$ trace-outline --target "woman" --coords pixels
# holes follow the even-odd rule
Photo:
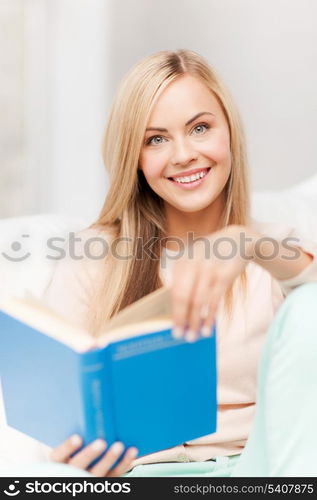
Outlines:
[[[238,114],[227,91],[215,73],[199,55],[186,49],[175,52],[163,51],[141,60],[125,77],[116,95],[105,134],[104,157],[110,180],[110,187],[98,220],[78,235],[82,260],[64,260],[60,262],[46,296],[47,303],[97,336],[104,321],[126,306],[165,283],[171,286],[174,327],[173,334],[193,342],[201,335],[209,335],[213,322],[217,319],[218,339],[218,427],[215,433],[148,456],[136,458],[137,450],[129,448],[115,467],[110,469],[123,451],[123,444],[117,442],[93,468],[88,465],[106,449],[106,443],[93,444],[76,453],[81,443],[69,440],[52,451],[51,460],[64,463],[98,476],[115,475],[167,475],[248,476],[317,475],[316,437],[312,447],[312,436],[317,414],[316,397],[312,396],[317,380],[314,358],[317,352],[317,315],[313,305],[317,298],[317,251],[314,245],[298,239],[290,228],[254,222],[249,215],[249,196],[245,142]],[[99,259],[102,242],[120,241],[120,259],[112,253]],[[265,337],[267,337],[260,368],[256,395],[258,364]],[[142,246],[152,238],[154,242],[149,256]],[[184,255],[178,254],[181,244],[186,250]],[[285,300],[286,294],[303,284]],[[292,424],[288,423],[288,412],[292,413]],[[190,234],[198,240],[194,243],[189,241]],[[212,254],[206,253],[206,247],[212,248]]]

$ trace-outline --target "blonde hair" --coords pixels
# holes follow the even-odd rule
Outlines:
[[[195,76],[206,85],[218,100],[226,117],[230,133],[232,167],[230,175],[225,187],[226,204],[221,227],[231,224],[246,225],[248,218],[249,200],[247,174],[247,162],[244,135],[239,115],[228,92],[214,71],[204,59],[195,52],[187,50],[162,51],[141,60],[125,76],[115,96],[104,136],[103,149],[104,162],[109,176],[110,186],[104,203],[98,218],[90,227],[99,230],[110,241],[120,237],[120,260],[110,252],[104,260],[104,266],[100,281],[96,286],[90,309],[90,332],[96,336],[102,329],[103,323],[123,308],[163,285],[159,276],[159,266],[161,246],[160,241],[165,235],[165,218],[163,201],[148,185],[138,164],[146,127],[155,102],[158,97],[169,84],[182,75],[189,74]],[[154,237],[156,241],[152,247],[153,259],[146,254],[141,258],[142,244]],[[230,313],[232,304],[232,287],[225,295],[226,311]],[[241,279],[245,286],[247,276],[243,273]]]

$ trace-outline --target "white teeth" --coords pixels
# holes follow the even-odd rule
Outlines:
[[[207,172],[206,171],[202,171],[200,172],[192,175],[179,178],[173,178],[173,180],[174,180],[181,183],[187,183],[192,182],[201,178],[207,174]]]

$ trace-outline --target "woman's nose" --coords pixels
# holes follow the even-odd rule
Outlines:
[[[174,165],[182,165],[187,164],[193,160],[197,160],[197,152],[193,148],[189,141],[187,141],[184,139],[180,139],[175,141],[173,147],[171,162]]]

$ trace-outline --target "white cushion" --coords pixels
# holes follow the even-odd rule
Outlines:
[[[11,295],[24,296],[26,290],[30,290],[34,296],[40,297],[44,291],[54,270],[59,252],[54,247],[62,248],[71,232],[75,232],[86,227],[92,221],[72,217],[42,214],[4,219],[0,220],[0,275],[1,279],[0,296]]]

